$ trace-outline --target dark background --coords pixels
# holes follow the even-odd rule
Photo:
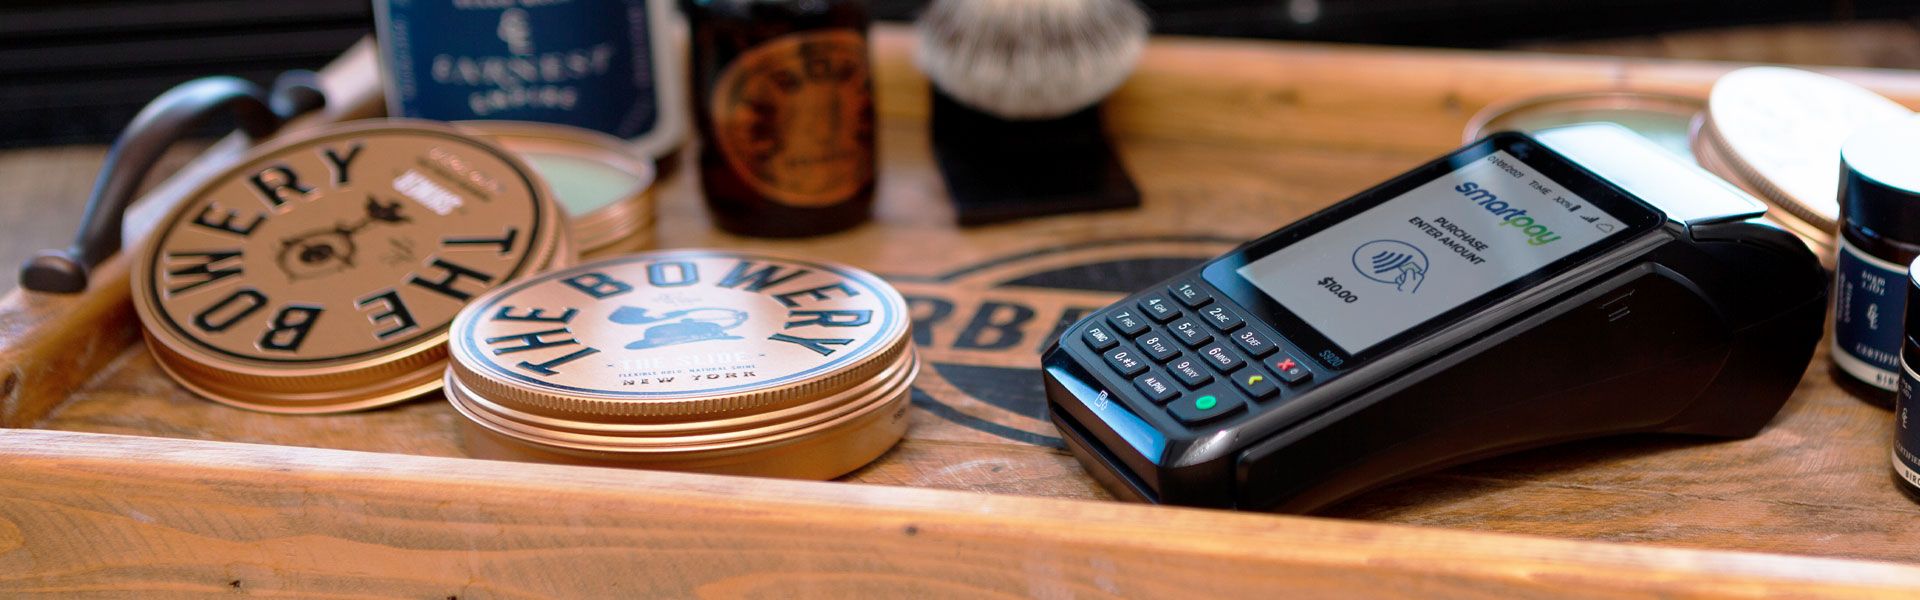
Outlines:
[[[318,67],[372,29],[370,0],[0,0],[0,147],[106,141],[142,104],[171,85],[202,75],[233,74],[264,82],[283,69]],[[1579,40],[1643,36],[1695,29],[1786,23],[1896,22],[1909,29],[1920,10],[1920,2],[1887,0],[1745,1],[1655,0],[1145,0],[1159,33],[1479,48],[1576,49]],[[888,20],[910,20],[926,0],[870,0],[876,17]]]

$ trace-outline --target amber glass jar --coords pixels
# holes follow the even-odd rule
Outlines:
[[[874,114],[867,36],[870,17],[864,0],[691,0],[684,4],[692,25],[692,65],[697,125],[701,135],[701,182],[716,224],[727,231],[747,235],[779,237],[818,235],[846,229],[868,220],[872,209],[875,167]]]

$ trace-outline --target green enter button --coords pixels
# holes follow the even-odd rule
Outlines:
[[[1234,393],[1231,385],[1221,382],[1196,390],[1190,400],[1184,399],[1168,404],[1169,411],[1174,418],[1182,423],[1190,426],[1222,419],[1242,411],[1247,403],[1245,398]]]

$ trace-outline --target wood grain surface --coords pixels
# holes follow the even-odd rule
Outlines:
[[[0,433],[0,454],[10,458],[0,477],[0,596],[107,596],[139,589],[141,598],[282,594],[335,598],[708,597],[1185,597],[1385,598],[1444,599],[1706,597],[1894,598],[1920,584],[1920,569],[1900,565],[1611,545],[1219,511],[1023,498],[902,488],[384,455],[340,451],[15,430]]]
[[[1920,25],[1910,20],[1887,19],[1830,22],[1782,23],[1668,32],[1623,38],[1614,37],[1585,40],[1561,40],[1527,43],[1520,48],[1537,51],[1638,57],[1909,69],[1920,68]]]
[[[1169,269],[1211,256],[1453,148],[1469,115],[1487,104],[1541,92],[1626,88],[1697,94],[1738,65],[1174,39],[1156,40],[1135,77],[1110,101],[1109,122],[1145,199],[1139,210],[1047,218],[971,230],[955,229],[923,127],[927,87],[910,65],[911,37],[891,28],[876,35],[883,163],[875,222],[843,234],[805,240],[751,240],[709,228],[688,160],[661,182],[659,238],[663,246],[751,247],[849,262],[889,277],[913,302],[927,374],[918,382],[910,437],[880,461],[845,478],[886,488],[670,476],[30,432],[0,432],[0,455],[30,474],[0,473],[0,512],[41,532],[11,545],[0,527],[0,590],[127,589],[144,586],[199,593],[209,562],[284,587],[328,586],[346,596],[375,583],[438,598],[450,573],[466,573],[498,595],[595,590],[575,576],[540,579],[534,570],[563,546],[585,561],[660,560],[659,543],[698,545],[682,528],[650,538],[649,528],[709,523],[714,547],[732,552],[802,534],[778,527],[754,538],[752,514],[791,520],[777,493],[813,499],[829,518],[807,535],[850,544],[790,555],[790,572],[809,572],[825,593],[878,584],[937,585],[913,575],[947,571],[910,541],[849,540],[893,517],[841,520],[866,502],[963,520],[974,530],[943,542],[944,560],[983,565],[946,592],[1005,591],[1048,594],[1055,588],[1006,588],[1015,581],[1078,582],[1060,591],[1113,592],[1096,584],[1110,564],[1132,592],[1183,592],[1137,579],[1137,569],[1177,572],[1179,581],[1231,591],[1271,585],[1328,596],[1354,585],[1388,596],[1516,596],[1830,592],[1840,588],[1797,588],[1794,579],[1916,586],[1908,571],[1881,566],[1655,550],[1671,546],[1914,562],[1920,511],[1888,482],[1889,414],[1835,388],[1820,357],[1774,425],[1756,439],[1722,443],[1644,437],[1575,444],[1470,465],[1383,489],[1329,510],[1328,516],[1637,545],[1587,545],[1285,517],[939,494],[910,487],[1080,499],[1104,499],[1042,418],[1035,358],[1056,327]],[[132,337],[119,288],[81,304],[20,293],[0,302],[0,377],[11,376],[0,420],[45,429],[451,457],[462,456],[453,413],[437,395],[381,412],[292,418],[244,412],[196,399],[166,378]],[[125,558],[7,579],[7,562],[40,552],[79,557],[97,549]],[[1835,71],[1911,104],[1920,99],[1920,76],[1890,71]],[[835,580],[812,568],[858,552],[899,553],[877,571]],[[702,522],[675,488],[684,484],[727,508]],[[85,524],[107,541],[51,541],[49,523]],[[752,574],[781,568],[777,555],[747,552],[736,565]],[[777,580],[745,576],[709,590],[748,595]],[[725,579],[717,566],[659,584],[691,587]],[[487,531],[527,542],[461,554]],[[154,527],[114,506],[159,510],[178,519]],[[543,489],[580,504],[541,513]],[[417,577],[389,563],[399,554],[423,557]],[[1220,561],[1239,576],[1214,581],[1204,561]],[[995,553],[1032,557],[1025,567],[991,558]],[[395,524],[393,538],[380,538],[368,523]],[[685,522],[647,516],[654,503]],[[203,557],[185,549],[198,543],[220,548]],[[109,490],[139,490],[122,506]],[[301,554],[308,540],[325,552]]]

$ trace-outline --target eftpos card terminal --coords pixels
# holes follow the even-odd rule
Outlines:
[[[1091,472],[1118,495],[1169,504],[1308,511],[1393,480],[1463,462],[1557,442],[1625,432],[1659,432],[1726,437],[1753,436],[1775,415],[1805,370],[1821,334],[1828,280],[1816,257],[1797,238],[1760,220],[1764,205],[1624,129],[1596,124],[1538,134],[1499,133],[1359,194],[1092,314],[1065,332],[1043,358],[1051,417]]]

